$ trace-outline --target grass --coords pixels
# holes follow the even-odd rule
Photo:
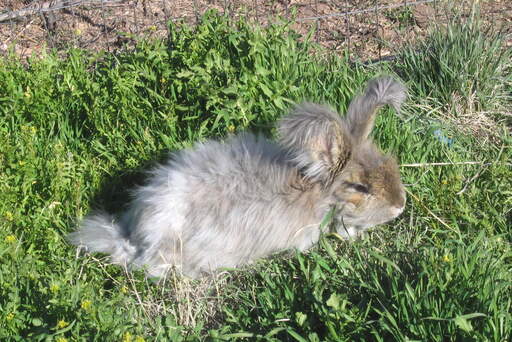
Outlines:
[[[457,116],[456,106],[449,106],[455,86],[464,86],[461,96],[466,96],[471,88],[487,107],[508,102],[500,96],[488,103],[496,78],[485,73],[466,73],[466,81],[480,77],[477,89],[450,80],[463,65],[485,68],[482,62],[500,56],[497,49],[479,48],[483,44],[497,45],[497,36],[474,38],[458,25],[449,29],[455,40],[465,38],[467,43],[448,51],[438,74],[432,72],[433,58],[420,59],[406,50],[400,63],[365,68],[335,57],[320,60],[309,53],[312,43],[302,42],[282,23],[262,30],[209,13],[196,28],[173,24],[169,41],[141,42],[135,50],[112,55],[70,50],[66,59],[52,55],[33,57],[25,65],[12,56],[0,59],[0,294],[0,340],[68,341],[81,340],[116,341],[179,341],[239,339],[285,341],[506,341],[512,339],[512,181],[510,136],[497,130],[498,140],[493,143],[462,131],[447,118]],[[378,118],[374,137],[382,148],[397,155],[402,164],[423,164],[401,168],[409,195],[406,212],[396,221],[372,231],[363,238],[348,242],[327,235],[316,249],[304,254],[287,253],[198,282],[170,277],[164,286],[154,285],[137,272],[129,275],[119,267],[108,265],[100,255],[76,258],[76,250],[63,239],[75,227],[77,219],[96,206],[118,211],[127,203],[127,189],[144,181],[144,171],[173,151],[210,137],[250,129],[273,135],[272,124],[291,103],[305,99],[330,103],[343,113],[350,98],[370,77],[398,69],[412,91],[408,105],[399,117],[387,111]],[[428,46],[419,45],[422,54],[437,52],[444,41],[433,36]],[[510,77],[510,60],[502,58],[496,62],[504,77]],[[449,163],[439,167],[430,163]]]
[[[454,123],[466,132],[475,132],[492,136],[499,127],[494,123],[508,120],[507,124],[510,126],[509,109],[511,103],[512,75],[510,70],[511,50],[504,47],[502,33],[491,27],[485,27],[478,19],[478,8],[473,8],[471,19],[454,18],[446,25],[433,25],[427,38],[419,43],[411,43],[402,50],[400,60],[396,66],[397,72],[411,81],[410,89],[414,96],[436,105],[438,116],[444,120]]]

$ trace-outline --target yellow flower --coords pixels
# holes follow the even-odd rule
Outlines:
[[[59,320],[57,323],[57,327],[60,329],[67,327],[70,324],[64,320]]]
[[[25,165],[26,162],[24,161],[20,161],[18,162],[19,166],[21,166]]]
[[[92,304],[92,301],[88,300],[83,300],[81,303],[81,308],[87,311],[88,310],[89,310]]]
[[[152,25],[147,28],[151,31],[156,31],[157,29],[158,28],[154,25]]]
[[[83,33],[82,32],[81,30],[77,28],[77,30],[76,28],[74,32],[75,34],[75,35],[79,36]]]
[[[452,255],[446,254],[445,254],[442,259],[443,262],[448,263],[452,262],[453,260],[454,259],[450,256]]]
[[[8,321],[12,321],[10,320],[14,319],[15,316],[14,313],[10,312],[12,313],[10,313],[6,315],[6,320]]]
[[[447,185],[448,183],[449,182],[445,179],[444,179],[440,182],[444,185]]]
[[[232,124],[227,127],[227,128],[230,133],[233,133],[235,130],[235,126]]]
[[[8,211],[4,214],[5,218],[9,221],[12,221],[13,219],[13,214],[9,211]]]
[[[22,125],[24,126],[21,126],[22,131],[27,132],[33,134],[34,134],[38,131],[37,130],[34,126],[26,125]],[[29,93],[27,96],[27,94],[24,96],[30,97]]]
[[[128,332],[126,332],[123,336],[123,337],[122,341],[125,342],[133,342],[131,341],[138,342],[145,342],[145,339],[141,336],[137,335],[134,340],[132,334]]]
[[[4,240],[6,241],[4,242],[10,243],[14,243],[16,241],[16,237],[13,235],[7,235]]]
[[[126,286],[122,286],[122,287],[120,291],[124,294],[128,293],[128,288]]]
[[[60,286],[56,284],[52,284],[50,287],[50,291],[53,293],[55,293],[59,291],[60,290]]]
[[[63,337],[59,337],[54,341],[59,342],[67,342],[69,341],[65,338]]]
[[[131,342],[132,340],[132,335],[128,332],[126,332],[123,336],[123,337],[122,341],[125,342]]]

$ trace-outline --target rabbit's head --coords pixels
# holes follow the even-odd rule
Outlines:
[[[354,235],[372,226],[386,222],[400,215],[404,208],[406,198],[404,188],[400,178],[398,165],[394,158],[379,151],[369,136],[373,128],[376,110],[383,105],[388,104],[398,110],[406,95],[405,88],[399,83],[388,77],[372,80],[368,85],[363,95],[354,98],[350,105],[346,116],[342,118],[336,113],[323,106],[307,103],[297,106],[292,113],[281,120],[278,126],[281,144],[289,150],[293,162],[299,170],[304,182],[309,183],[318,195],[317,201],[335,208],[341,222],[338,232],[343,235]]]
[[[381,154],[371,142],[366,144],[357,146],[358,150],[354,152],[352,157],[342,172],[335,178],[333,183],[328,188],[332,196],[329,200],[330,204],[335,205],[344,227],[340,227],[342,234],[346,228],[349,235],[393,219],[401,214],[404,208],[406,199],[405,192],[400,177],[397,163],[393,157]]]

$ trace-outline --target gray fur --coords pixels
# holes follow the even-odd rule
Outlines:
[[[172,159],[152,171],[147,184],[135,190],[133,200],[129,208],[116,219],[104,213],[93,213],[85,218],[77,232],[70,234],[69,239],[74,244],[86,246],[89,250],[111,254],[112,261],[138,268],[145,267],[150,276],[162,277],[171,267],[175,267],[187,276],[196,277],[223,267],[236,267],[281,250],[296,248],[304,251],[318,241],[320,234],[320,222],[331,208],[336,208],[336,217],[340,223],[338,232],[345,237],[356,235],[370,227],[390,220],[399,215],[405,205],[405,196],[396,164],[392,158],[383,155],[361,132],[373,125],[373,113],[377,106],[387,103],[398,108],[405,97],[405,90],[400,84],[388,78],[381,78],[371,82],[363,95],[355,98],[350,106],[348,118],[343,119],[336,113],[320,105],[310,104],[299,105],[278,123],[280,139],[278,144],[251,134],[243,134],[229,138],[226,142],[209,141],[176,153]],[[371,121],[363,128],[363,120]]]
[[[77,245],[82,243],[82,241],[88,241],[92,243],[86,245],[91,252],[102,252],[110,254],[112,262],[127,265],[130,261],[131,257],[126,256],[133,256],[136,250],[134,246],[130,244],[123,231],[123,227],[118,224],[112,216],[104,212],[99,212],[87,216],[81,223],[81,229],[68,235],[68,240],[72,243]]]
[[[332,168],[341,163],[345,162],[351,149],[350,134],[345,123],[338,114],[326,107],[312,103],[303,103],[295,108],[291,114],[281,119],[278,125],[278,129],[280,136],[280,144],[290,151],[294,162],[299,169],[303,170],[304,176],[313,181],[326,181],[331,173]]]
[[[366,139],[370,133],[373,127],[376,112],[377,108],[387,104],[391,106],[398,112],[402,103],[406,97],[406,92],[405,88],[402,84],[395,81],[390,77],[382,77],[370,81],[363,95],[355,97],[348,108],[347,119],[351,134],[356,139]]]

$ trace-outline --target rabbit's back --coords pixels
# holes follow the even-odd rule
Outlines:
[[[234,267],[275,251],[292,247],[304,249],[311,245],[316,236],[304,238],[304,234],[312,234],[309,230],[297,231],[314,221],[315,211],[311,199],[301,197],[301,192],[291,186],[296,172],[286,161],[285,152],[278,146],[262,138],[247,133],[233,138],[225,143],[211,141],[196,145],[194,149],[182,151],[166,164],[155,169],[149,183],[137,191],[132,206],[124,220],[129,225],[130,242],[138,247],[138,255],[133,263],[141,265],[149,265],[151,274],[158,275],[170,265],[177,265],[184,273],[195,276],[200,272],[221,267]],[[151,265],[158,267],[151,273]]]

